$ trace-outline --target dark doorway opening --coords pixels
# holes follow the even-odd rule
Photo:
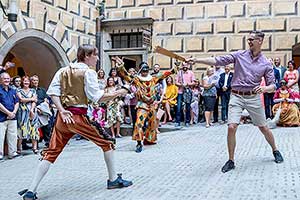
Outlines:
[[[296,44],[292,47],[292,59],[293,59],[295,63],[297,68],[299,68],[300,64],[300,43]]]
[[[124,58],[123,61],[124,61],[124,65],[127,71],[130,69],[128,68],[136,68],[137,64],[135,60],[130,59],[126,58]]]

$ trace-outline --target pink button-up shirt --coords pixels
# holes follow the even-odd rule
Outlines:
[[[176,78],[176,84],[192,84],[195,79],[194,73],[190,70],[188,70],[185,72],[182,70],[180,70],[177,75]],[[178,90],[178,94],[182,94],[183,92],[183,87],[179,87]]]

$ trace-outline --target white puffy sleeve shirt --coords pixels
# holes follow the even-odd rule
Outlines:
[[[73,63],[75,64],[71,64],[71,67],[83,69],[88,68],[84,75],[84,87],[85,93],[88,99],[93,102],[98,102],[100,98],[104,95],[104,90],[100,90],[98,82],[97,75],[96,71],[93,70],[89,68],[86,64],[82,63]],[[55,75],[49,86],[47,93],[50,96],[61,96],[61,77],[60,75],[65,68],[65,67],[58,70]]]

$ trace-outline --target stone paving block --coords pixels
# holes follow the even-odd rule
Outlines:
[[[232,36],[228,36],[228,50],[231,51],[235,51],[245,49],[246,45],[245,46],[246,40],[245,36],[241,36],[231,35]]]
[[[173,23],[171,22],[155,22],[154,25],[154,33],[157,35],[172,35],[173,31]]]
[[[185,8],[185,12],[186,14],[185,15],[187,19],[195,19],[204,18],[204,6],[202,5],[192,5],[190,6],[186,6]]]
[[[124,200],[137,200],[142,198],[146,200],[201,200],[283,200],[294,200],[299,199],[300,177],[299,166],[300,147],[298,143],[300,137],[299,128],[279,128],[272,130],[279,148],[285,157],[285,162],[278,164],[274,163],[271,149],[258,129],[251,125],[240,125],[237,134],[237,145],[235,161],[236,169],[225,174],[221,173],[220,169],[227,159],[227,150],[226,146],[227,130],[227,125],[215,125],[207,130],[203,124],[185,128],[180,131],[160,134],[157,145],[146,147],[140,155],[134,152],[135,144],[130,137],[125,137],[118,140],[115,153],[116,167],[117,171],[123,173],[123,177],[131,179],[134,183],[133,187],[117,190],[106,190],[106,184],[107,174],[102,151],[91,142],[71,140],[46,176],[38,190],[39,199],[56,200],[64,200],[69,199],[76,200],[87,199],[92,200],[107,199]],[[0,199],[21,199],[16,193],[28,186],[38,164],[38,156],[25,151],[28,155],[11,160],[6,160],[0,163],[1,169],[6,172],[1,175],[5,183],[0,190]]]
[[[137,0],[137,5],[140,6],[149,6],[154,4],[154,0]]]
[[[226,37],[220,36],[211,36],[206,38],[206,42],[207,52],[222,51],[226,51],[227,46],[226,41]]]
[[[134,7],[135,5],[135,0],[120,0],[120,6],[123,7]]]
[[[289,30],[292,31],[300,31],[300,21],[298,17],[291,17],[293,18],[289,18]]]
[[[176,0],[175,3],[176,4],[191,4],[195,1],[193,0]]]
[[[206,14],[208,18],[224,18],[226,17],[226,13],[227,5],[218,3],[220,4],[214,3],[216,4],[207,4],[206,7]]]
[[[169,57],[161,55],[156,54],[153,59],[153,63],[159,63],[161,67],[162,66],[164,68],[169,68],[171,64],[171,61]]]
[[[243,2],[237,2],[229,4],[228,5],[228,16],[231,17],[244,17],[246,13],[246,4]]]
[[[158,20],[162,20],[163,18],[163,8],[149,8],[148,13],[148,17],[150,17],[157,21]]]
[[[275,1],[274,4],[274,12],[275,16],[288,15],[297,15],[297,10],[298,4],[299,2],[295,0],[282,0],[280,1]]]
[[[236,20],[236,28],[238,33],[248,33],[253,30],[254,30],[254,25],[255,21],[252,19],[244,20],[246,19],[238,19],[240,20]]]
[[[186,48],[186,52],[203,52],[204,50],[204,39],[199,37],[187,37],[186,39],[185,37],[185,42],[186,42],[185,46]]]
[[[120,19],[125,18],[125,16],[126,12],[122,10],[123,11],[113,11],[109,12],[109,17],[113,19]]]
[[[30,8],[29,7],[28,1],[29,2],[28,0],[22,0],[24,1],[20,1],[20,3],[19,7],[22,12],[27,13]]]
[[[166,7],[165,10],[165,19],[168,20],[173,20],[182,19],[183,17],[183,7],[179,6],[174,6],[170,7]]]
[[[155,0],[155,3],[158,5],[170,5],[174,3],[174,0]]]
[[[179,52],[183,51],[183,38],[177,37],[168,37],[170,38],[166,38],[165,41],[165,48],[171,51],[174,51]]]
[[[143,9],[135,9],[133,10],[129,10],[128,15],[129,18],[140,18],[144,17],[145,13],[145,10]]]
[[[76,0],[69,0],[69,4],[68,9],[71,13],[78,15],[79,15],[80,10],[80,6],[78,1]]]
[[[80,6],[80,11],[82,16],[87,19],[91,19],[91,8],[86,4],[81,3]]]
[[[287,26],[286,23],[286,19],[284,18],[278,18],[274,19],[258,19],[257,22],[257,29],[260,30],[267,32],[275,32],[286,31]]]
[[[118,6],[118,0],[106,0],[105,3],[106,8],[117,8]]]
[[[57,7],[62,9],[67,10],[67,1],[65,0],[56,0],[55,3]]]
[[[267,1],[251,1],[247,3],[247,9],[246,7],[247,13],[250,17],[265,16],[270,16],[271,14],[271,2]]]
[[[62,13],[61,18],[62,23],[67,27],[71,29],[73,29],[73,21],[74,21],[72,16],[68,15],[70,14]]]
[[[175,30],[175,34],[177,35],[181,35],[192,34],[193,30],[192,31],[193,26],[192,28],[192,22],[184,21],[176,21],[175,23],[174,21]]]
[[[85,23],[86,25],[85,21],[82,20],[78,18],[77,17],[74,21],[76,22],[74,22],[75,26],[75,30],[81,32],[85,33],[86,30]]]
[[[194,26],[195,28],[194,33],[199,34],[212,34],[214,31],[213,27],[213,23],[212,21],[208,21],[204,20],[206,21],[198,21],[194,22]]]
[[[276,52],[278,49],[279,51],[282,50],[290,51],[292,46],[297,43],[297,34],[287,34],[289,35],[283,34],[279,34],[281,35],[274,35],[275,44],[275,48]]]
[[[47,17],[48,21],[49,21],[56,24],[58,22],[60,13],[59,10],[49,7],[47,9]]]
[[[218,20],[215,24],[217,34],[218,33],[234,33],[235,29],[234,22],[233,20]]]

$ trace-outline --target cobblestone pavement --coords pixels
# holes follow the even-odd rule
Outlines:
[[[55,164],[51,168],[38,190],[40,200],[119,200],[136,200],[140,199],[147,200],[202,200],[206,199],[215,200],[235,199],[240,200],[267,200],[300,199],[300,145],[299,128],[278,128],[273,131],[278,145],[284,156],[286,162],[275,165],[270,148],[257,128],[251,125],[243,125],[239,127],[237,135],[236,164],[236,169],[225,174],[221,173],[220,169],[227,159],[226,136],[226,125],[218,125],[207,129],[202,126],[187,127],[179,131],[159,134],[159,141],[157,145],[147,147],[140,155],[134,152],[135,144],[130,137],[124,137],[118,140],[116,158],[118,171],[122,172],[124,178],[133,179],[134,185],[130,188],[115,190],[106,190],[106,184],[107,174],[102,153],[96,146],[87,141],[78,141],[72,140]],[[12,200],[21,199],[16,193],[28,186],[38,163],[38,156],[28,152],[28,155],[11,160],[6,160],[0,163],[0,178],[1,182],[0,193],[0,200]]]

